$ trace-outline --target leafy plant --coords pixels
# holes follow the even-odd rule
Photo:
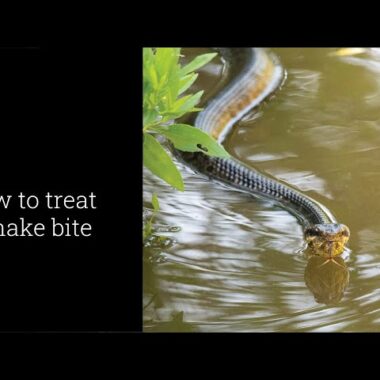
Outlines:
[[[179,64],[180,48],[143,48],[143,55],[143,159],[144,165],[154,174],[178,190],[183,191],[184,187],[182,176],[169,155],[156,138],[158,134],[170,140],[176,149],[188,152],[200,151],[206,154],[219,157],[229,157],[228,153],[208,134],[187,124],[176,124],[174,121],[188,113],[200,111],[196,106],[200,101],[203,91],[192,94],[186,92],[197,78],[198,74],[194,72],[215,57],[217,53],[212,53],[200,55],[184,66]]]

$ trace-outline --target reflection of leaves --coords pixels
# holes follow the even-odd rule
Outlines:
[[[178,232],[182,229],[177,226],[161,225],[153,222],[156,215],[160,210],[158,199],[156,193],[153,193],[151,202],[153,207],[153,211],[143,208],[143,247],[150,248],[162,250],[166,248],[170,247],[174,244],[175,240],[171,238],[166,236],[160,235],[160,233],[174,232]]]
[[[180,228],[176,226],[162,225],[152,222],[157,213],[159,208],[158,201],[154,193],[152,199],[152,204],[154,208],[153,212],[146,209],[144,209],[143,216],[143,240],[144,260],[157,264],[166,262],[166,258],[164,251],[174,245],[176,241],[171,237],[162,235],[159,233],[166,232],[176,232],[180,231]]]
[[[160,207],[159,208],[159,203],[158,198],[156,193],[153,193],[152,198],[152,204],[155,212],[159,211]]]
[[[184,314],[183,310],[178,312],[173,312],[171,316],[173,320],[165,322],[159,322],[155,325],[151,327],[144,328],[144,332],[193,332],[197,331],[197,327],[189,323],[184,321]]]
[[[334,259],[329,259],[319,256],[311,256],[305,269],[305,282],[307,286],[313,293],[317,302],[327,304],[333,304],[340,301],[349,282],[349,272],[344,260],[340,257],[334,257]]]
[[[174,244],[175,240],[171,238],[166,236],[152,234],[152,235],[148,237],[144,243],[144,246],[147,247],[152,248],[156,248],[161,250],[166,249],[170,247]]]

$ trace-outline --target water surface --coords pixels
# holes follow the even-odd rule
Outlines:
[[[338,57],[329,54],[337,49],[273,49],[286,69],[287,79],[275,97],[247,116],[234,127],[225,144],[228,151],[241,160],[293,186],[327,206],[340,222],[347,224],[351,231],[349,250],[341,262],[324,264],[309,261],[303,252],[302,227],[293,215],[269,202],[257,199],[212,182],[181,165],[186,191],[182,193],[171,188],[144,169],[144,205],[148,207],[151,194],[155,190],[159,195],[161,210],[156,219],[157,224],[182,227],[180,232],[161,232],[175,241],[162,249],[144,249],[144,331],[208,331],[212,332],[247,331],[380,331],[380,203],[378,199],[380,192],[380,51],[374,48],[360,55]],[[203,69],[194,91],[203,87],[211,97],[224,74],[222,61],[216,59]],[[185,56],[202,53],[205,49],[184,49]]]

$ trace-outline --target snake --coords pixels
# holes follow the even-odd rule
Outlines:
[[[212,156],[207,153],[207,149],[199,144],[200,151],[192,152],[184,152],[176,150],[176,154],[191,168],[213,180],[260,198],[270,199],[278,205],[293,214],[300,222],[303,227],[304,239],[313,254],[332,258],[343,252],[350,235],[350,230],[346,225],[338,222],[330,210],[319,202],[277,179],[246,164],[234,157],[225,158]],[[228,74],[225,81],[214,95],[205,104],[203,110],[193,116],[192,122],[193,126],[207,133],[222,144],[236,123],[266,100],[274,96],[286,80],[286,72],[277,56],[271,51],[265,48],[216,48],[222,59]]]

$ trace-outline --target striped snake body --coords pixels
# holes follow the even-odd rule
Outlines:
[[[320,255],[332,257],[342,253],[350,233],[348,227],[337,222],[331,212],[323,205],[311,198],[269,176],[264,174],[233,157],[227,158],[212,157],[200,152],[191,153],[177,151],[181,158],[194,169],[206,175],[210,178],[259,197],[269,198],[295,215],[300,221],[304,227],[304,236],[313,253]],[[227,83],[206,105],[203,111],[197,114],[193,122],[194,126],[208,133],[222,143],[235,123],[279,88],[284,79],[284,71],[275,55],[262,48],[222,48],[218,49],[227,65],[230,73]]]

